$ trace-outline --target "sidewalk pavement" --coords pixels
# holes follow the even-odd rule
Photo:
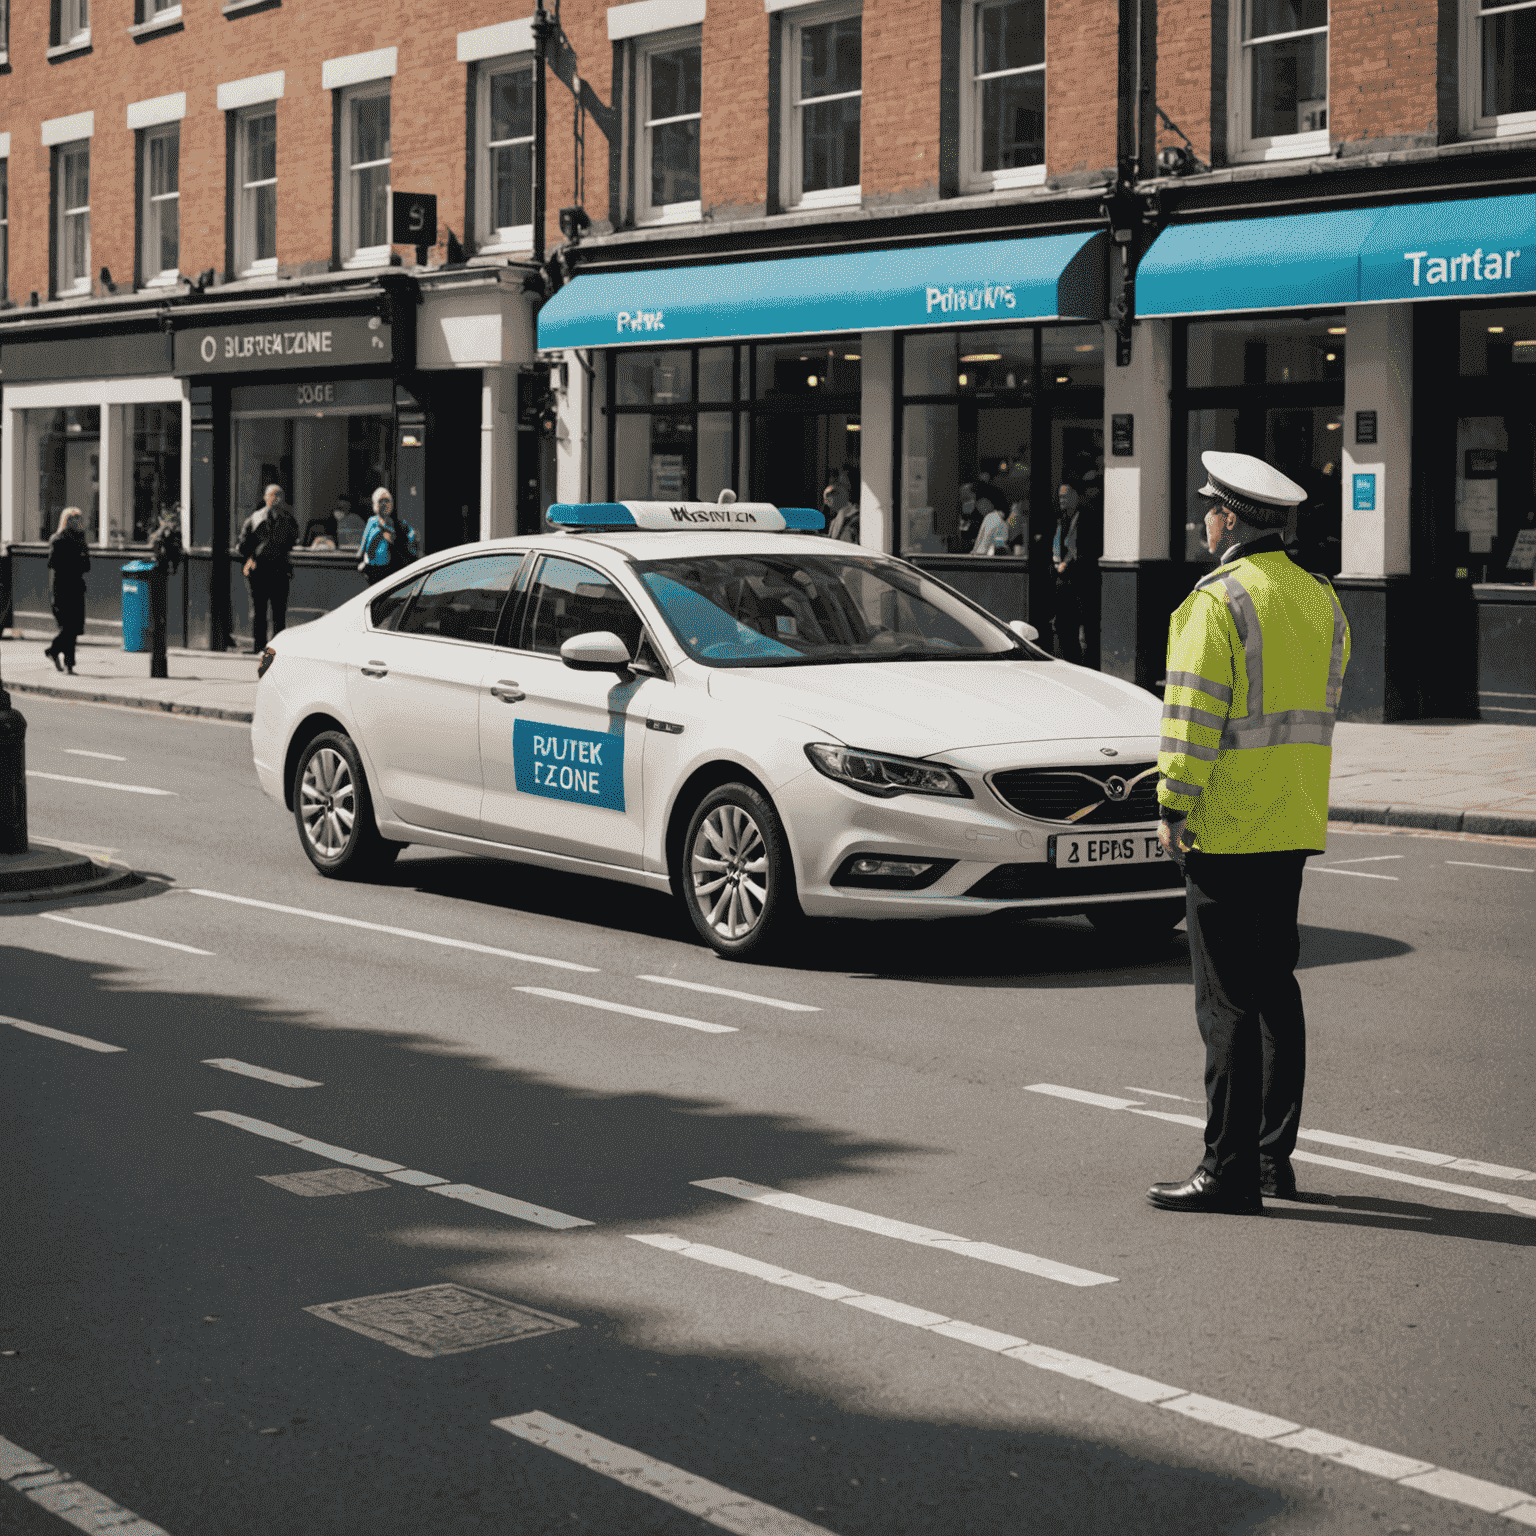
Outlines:
[[[1382,725],[1342,723],[1335,728],[1330,818],[1336,821],[1505,836],[1536,837],[1536,728],[1459,720],[1438,720]],[[256,658],[249,654],[175,650],[168,652],[169,679],[150,678],[150,655],[97,644],[80,644],[75,676],[57,673],[43,653],[44,636],[5,640],[0,649],[0,679],[18,696],[32,694],[249,722],[254,705]]]

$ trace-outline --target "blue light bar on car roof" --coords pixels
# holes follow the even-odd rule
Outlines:
[[[653,531],[695,531],[706,529],[725,531],[824,531],[826,519],[814,508],[779,508],[767,503],[733,502],[716,503],[645,501],[551,505],[547,519],[555,526],[576,529],[633,529]]]

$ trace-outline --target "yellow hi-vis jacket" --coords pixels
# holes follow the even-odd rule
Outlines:
[[[1188,843],[1203,852],[1222,854],[1325,848],[1332,733],[1350,648],[1349,626],[1331,584],[1293,564],[1275,538],[1264,538],[1202,579],[1171,618],[1159,761],[1159,801],[1169,817],[1187,816]]]

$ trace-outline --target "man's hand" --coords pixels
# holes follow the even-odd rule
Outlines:
[[[1181,822],[1177,834],[1165,819],[1160,822],[1157,835],[1159,844],[1168,855],[1177,861],[1187,849],[1184,840],[1184,827]]]
[[[250,577],[256,570],[256,561],[252,558],[248,558],[242,567],[244,576]]]

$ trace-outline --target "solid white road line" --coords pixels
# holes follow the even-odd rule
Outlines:
[[[112,1053],[123,1052],[126,1048],[11,1017],[0,1016],[0,1022],[24,1031],[101,1053]]]
[[[323,1087],[322,1083],[227,1058],[204,1059],[202,1064],[254,1078],[277,1085],[293,1088]]]
[[[1446,864],[1461,867],[1471,867],[1506,872],[1536,873],[1536,867],[1512,866],[1503,866],[1472,861],[1462,861],[1446,860]]]
[[[950,1252],[1079,1287],[1117,1283],[1118,1277],[1091,1271],[990,1243],[968,1240],[955,1235],[778,1190],[730,1177],[693,1181],[694,1186],[749,1201],[876,1234]]]
[[[606,1011],[619,1013],[652,1021],[671,1024],[709,1033],[738,1032],[736,1028],[668,1014],[582,995],[535,987],[521,986],[514,990],[554,1000],[558,1000]]]
[[[1125,1085],[1126,1091],[1139,1093],[1147,1096],[1186,1102],[1194,1102],[1186,1097],[1143,1088],[1139,1088],[1133,1085]]]
[[[1378,874],[1350,869],[1342,869],[1329,866],[1318,866],[1310,865],[1305,866],[1307,872],[1314,873],[1327,873],[1391,881],[1397,881],[1399,877]]]
[[[492,1421],[494,1426],[691,1514],[720,1529],[742,1536],[828,1536],[826,1529],[572,1425],[537,1410]]]
[[[37,914],[47,920],[80,928],[172,949],[203,957],[211,957],[213,952],[176,942],[71,918],[52,912]]]
[[[67,755],[77,755],[90,758],[120,762],[128,761],[127,757],[82,749],[62,749]]]
[[[49,773],[36,770],[26,770],[26,776],[47,780],[160,797],[179,797],[177,793],[160,788]]]
[[[1373,1141],[1303,1128],[1297,1132],[1300,1138],[1332,1145],[1339,1145],[1384,1156],[1515,1181],[1536,1180],[1536,1172]],[[1395,1170],[1326,1157],[1298,1149],[1292,1154],[1293,1160],[1305,1161],[1444,1192],[1472,1197],[1505,1207],[1524,1215],[1536,1215],[1536,1200],[1473,1187],[1427,1179]],[[1041,1083],[1027,1086],[1027,1090],[1087,1103],[1100,1107],[1126,1110],[1137,1115],[1203,1130],[1206,1122],[1195,1116],[1152,1110],[1127,1101]]]
[[[595,973],[598,968],[562,960],[533,955],[397,927],[204,889],[178,887],[189,894],[233,903],[322,922],[348,926],[435,945],[584,973]]]
[[[83,1531],[113,1536],[167,1536],[163,1529],[125,1509],[88,1486],[0,1436],[0,1479],[41,1507]]]
[[[693,991],[732,998],[738,1000],[757,1003],[794,1012],[811,1012],[822,1011],[816,1006],[772,998],[752,993],[683,980],[678,978],[647,974],[638,976],[637,979],[657,984],[668,985]]]
[[[1536,1499],[1531,1494],[1439,1468],[1431,1463],[1367,1446],[1252,1409],[1197,1394],[1088,1359],[902,1303],[861,1293],[847,1286],[803,1275],[728,1251],[669,1234],[629,1234],[635,1241],[708,1264],[751,1276],[788,1289],[842,1303],[1054,1373],[1233,1432],[1336,1461],[1415,1490],[1529,1524],[1536,1523]]]
[[[200,1117],[215,1120],[342,1164],[390,1176],[401,1175],[399,1182],[431,1188],[432,1192],[442,1194],[541,1225],[562,1230],[595,1223],[464,1184],[449,1185],[433,1176],[406,1169],[404,1165],[334,1146],[255,1118],[225,1111],[194,1112]]]
[[[1378,862],[1400,860],[1407,856],[1401,855],[1385,855],[1381,856],[1367,856],[1344,860],[1336,860],[1328,867],[1332,868],[1340,866],[1368,862]]]

